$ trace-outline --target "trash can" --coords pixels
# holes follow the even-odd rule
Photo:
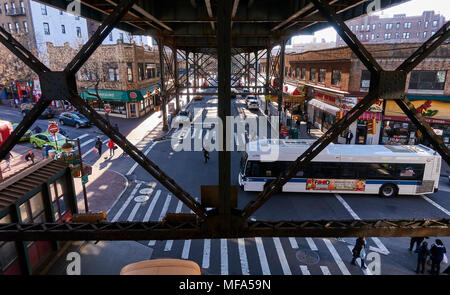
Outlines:
[[[298,130],[297,128],[293,128],[291,129],[292,133],[292,137],[290,138],[297,139],[298,139]]]

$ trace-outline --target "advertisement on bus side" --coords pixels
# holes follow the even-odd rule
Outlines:
[[[364,180],[354,179],[350,180],[344,179],[314,179],[308,178],[306,184],[306,190],[325,190],[329,191],[336,190],[343,191],[341,190],[348,191],[365,191],[365,187],[366,181]]]

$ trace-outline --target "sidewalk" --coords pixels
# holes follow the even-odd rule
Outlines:
[[[26,154],[31,148],[19,145],[15,145],[11,151],[12,157],[10,160],[10,165],[11,169],[8,169],[7,166],[6,161],[1,161],[0,166],[2,172],[3,180],[12,176],[24,169],[33,165],[31,161],[26,162],[24,158]],[[35,155],[34,162],[37,163],[43,159],[41,150],[37,149],[31,149]]]

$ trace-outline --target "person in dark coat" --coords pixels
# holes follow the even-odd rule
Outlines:
[[[364,269],[366,268],[365,264],[364,257],[361,256],[361,251],[366,248],[366,244],[365,237],[359,237],[356,241],[356,243],[352,251],[353,255],[353,258],[351,262],[352,265],[355,265],[356,259],[359,258],[361,259],[361,268]]]
[[[306,119],[307,121],[306,120],[307,128],[307,133],[310,134],[311,130],[312,124],[309,120],[308,122],[308,119]]]
[[[427,242],[423,242],[422,244],[417,247],[416,251],[418,254],[418,259],[417,264],[416,273],[419,273],[419,271],[423,274],[425,269],[425,265],[427,257],[430,255],[430,251],[428,248],[428,244]],[[420,270],[421,267],[421,272]]]
[[[430,250],[431,264],[431,274],[439,275],[440,271],[440,265],[446,252],[446,248],[444,247],[443,243],[440,239],[436,239],[436,240],[435,244],[433,244]]]
[[[35,133],[41,133],[42,131],[42,130],[37,124],[33,130]]]
[[[415,247],[416,251],[424,240],[424,237],[411,237],[410,242],[409,252],[410,250],[411,252],[414,247],[414,243],[415,245],[417,242],[416,249]]]
[[[101,140],[100,141],[100,137],[97,137],[97,140],[95,144],[95,148],[96,148],[99,155],[99,159],[101,157],[102,151],[102,146],[103,144]]]
[[[207,162],[209,159],[209,153],[204,147],[203,149],[204,163],[208,163]]]
[[[346,144],[350,144],[353,137],[353,133],[349,130],[349,131],[346,136]]]
[[[31,160],[34,165],[34,160],[35,156],[32,150],[29,150],[26,156],[25,155],[25,160],[27,161]]]

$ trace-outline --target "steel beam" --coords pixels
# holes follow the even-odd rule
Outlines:
[[[180,93],[179,77],[179,73],[177,55],[177,49],[175,48],[173,48],[174,60],[173,58],[174,64],[173,62],[174,70],[174,81],[176,93],[175,100],[176,98],[176,113],[177,111],[177,114],[180,109],[179,93]]]
[[[285,49],[286,41],[284,40],[281,42],[280,55],[279,77],[278,98],[278,103],[279,129],[279,134],[281,134],[281,129],[282,123],[281,116],[282,108],[283,88],[284,81],[285,67]]]
[[[159,39],[157,43],[158,43],[159,56],[160,62],[160,78],[161,90],[159,95],[160,95],[162,107],[161,108],[163,123],[163,131],[167,131],[169,129],[168,126],[167,115],[166,110],[167,92],[166,94],[165,80],[164,59],[164,47],[163,40]]]
[[[21,224],[16,223],[8,224],[0,224],[0,241],[69,241],[128,240],[169,240],[192,239],[240,238],[263,237],[358,237],[362,236],[369,237],[403,237],[450,236],[450,219],[421,219],[417,220],[336,220],[332,221],[324,220],[284,221],[249,221],[246,227],[241,228],[234,232],[218,232],[205,230],[200,223],[190,222],[181,223],[143,222],[87,223],[55,223]]]

